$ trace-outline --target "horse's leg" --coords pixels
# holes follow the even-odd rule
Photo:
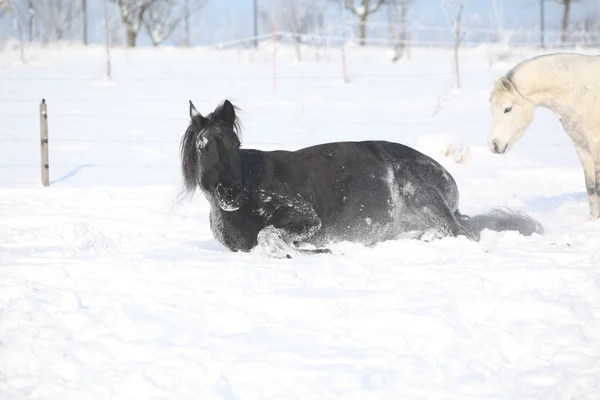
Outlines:
[[[600,149],[593,149],[596,150],[594,155],[587,149],[576,145],[576,150],[579,156],[584,171],[586,188],[589,202],[589,212],[590,219],[596,219],[600,217],[599,201],[600,191],[600,162],[596,162],[595,158],[600,160]]]
[[[435,187],[427,186],[423,186],[417,191],[412,199],[412,206],[415,213],[420,214],[429,222],[431,228],[425,231],[422,236],[423,240],[431,240],[430,236],[450,235],[455,237],[461,235],[473,240],[479,240],[479,232],[471,232],[464,227],[456,218],[454,211],[450,208],[445,199]]]
[[[600,136],[597,142],[596,142],[594,158],[595,170],[595,202],[596,210],[595,217],[591,212],[590,219],[600,219]],[[590,210],[592,207],[590,204]],[[589,190],[588,195],[589,197]]]
[[[590,219],[600,219],[600,151],[599,151],[596,158],[595,165],[595,177],[596,181],[595,192],[595,214],[590,212]],[[590,211],[592,206],[590,204]]]
[[[326,249],[318,249],[314,250],[300,249],[294,246],[294,242],[301,242],[306,240],[312,236],[321,226],[320,219],[310,204],[307,203],[302,205],[286,206],[279,207],[268,220],[268,225],[258,233],[258,246],[267,254],[276,258],[291,258],[293,254],[304,253],[329,253],[330,251]]]

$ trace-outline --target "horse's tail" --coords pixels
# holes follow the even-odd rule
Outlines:
[[[455,212],[455,216],[460,223],[468,230],[478,237],[481,231],[485,229],[496,231],[516,231],[525,236],[529,236],[535,233],[539,234],[543,234],[543,227],[540,223],[524,213],[519,211],[515,211],[508,209],[495,209],[486,213],[470,217],[462,214],[458,211]]]

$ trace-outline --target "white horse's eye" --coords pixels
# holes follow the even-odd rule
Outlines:
[[[511,111],[512,109],[512,107],[507,107],[506,109],[505,107],[504,113],[507,113]]]

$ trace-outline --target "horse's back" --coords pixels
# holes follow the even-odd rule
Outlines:
[[[554,73],[565,69],[569,71],[568,79],[564,80],[566,87],[562,87],[563,91],[558,102],[560,107],[553,106],[552,109],[560,114],[567,114],[563,118],[576,120],[580,128],[596,135],[600,135],[600,55],[591,55],[576,53],[558,53],[545,56],[548,61],[552,60],[550,71]],[[551,79],[552,74],[546,79]]]
[[[365,218],[369,227],[357,228],[358,233],[369,232],[381,235],[381,229],[377,229],[377,220],[380,226],[385,226],[386,233],[380,239],[390,239],[402,232],[424,229],[421,209],[416,201],[418,197],[428,204],[430,192],[437,192],[443,197],[448,206],[454,210],[458,209],[458,191],[455,181],[443,166],[428,156],[404,144],[386,141],[362,141],[360,142],[342,142],[341,148],[356,148],[362,157],[346,159],[353,172],[350,180],[354,189],[352,206],[344,208],[348,211],[347,219],[352,220],[369,210],[376,218],[368,216]],[[328,149],[336,149],[336,144]]]
[[[378,180],[384,179],[388,185],[391,178],[402,184],[410,180],[410,184],[433,186],[445,193],[454,194],[456,185],[451,175],[437,162],[428,156],[404,144],[380,140],[370,140],[368,141],[343,141],[320,144],[293,151],[273,151],[263,152],[255,150],[246,150],[246,163],[252,166],[245,169],[251,173],[252,169],[259,169],[263,179],[286,182],[292,187],[302,188],[308,186],[309,191],[320,193],[344,192],[344,187],[355,187],[364,191],[373,186],[379,186]],[[334,190],[315,189],[319,187],[338,189]]]
[[[458,209],[458,198],[459,194],[455,180],[445,168],[434,159],[408,146],[399,143],[389,142],[379,142],[383,150],[389,157],[395,168],[396,179],[400,182],[405,181],[409,175],[424,191],[436,190],[442,195],[450,207],[454,209]]]

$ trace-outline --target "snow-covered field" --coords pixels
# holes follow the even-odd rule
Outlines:
[[[2,53],[0,74],[0,399],[600,399],[600,221],[589,221],[582,169],[569,139],[552,113],[539,109],[526,136],[505,156],[491,155],[486,146],[490,123],[487,99],[493,78],[533,52],[517,51],[512,59],[490,65],[486,49],[464,50],[462,60],[462,90],[452,92],[451,53],[439,50],[413,50],[410,60],[389,64],[384,50],[350,50],[348,56],[351,84],[341,83],[337,52],[297,64],[290,49],[279,50],[276,94],[273,90],[271,52],[168,49],[115,50],[112,81],[105,80],[102,48],[55,47],[27,50],[28,65],[20,64],[17,52]],[[461,192],[461,211],[471,215],[499,205],[523,210],[544,223],[545,235],[524,238],[514,233],[485,233],[479,243],[456,237],[427,243],[407,240],[387,242],[370,249],[350,243],[335,246],[343,255],[304,256],[289,260],[272,260],[255,253],[229,253],[213,239],[208,226],[208,207],[202,195],[179,203],[178,143],[188,122],[188,100],[192,99],[201,112],[209,112],[225,97],[241,108],[245,147],[292,149],[333,140],[387,139],[411,145],[442,162],[456,178]],[[51,187],[41,188],[38,105],[44,97],[49,107]]]

